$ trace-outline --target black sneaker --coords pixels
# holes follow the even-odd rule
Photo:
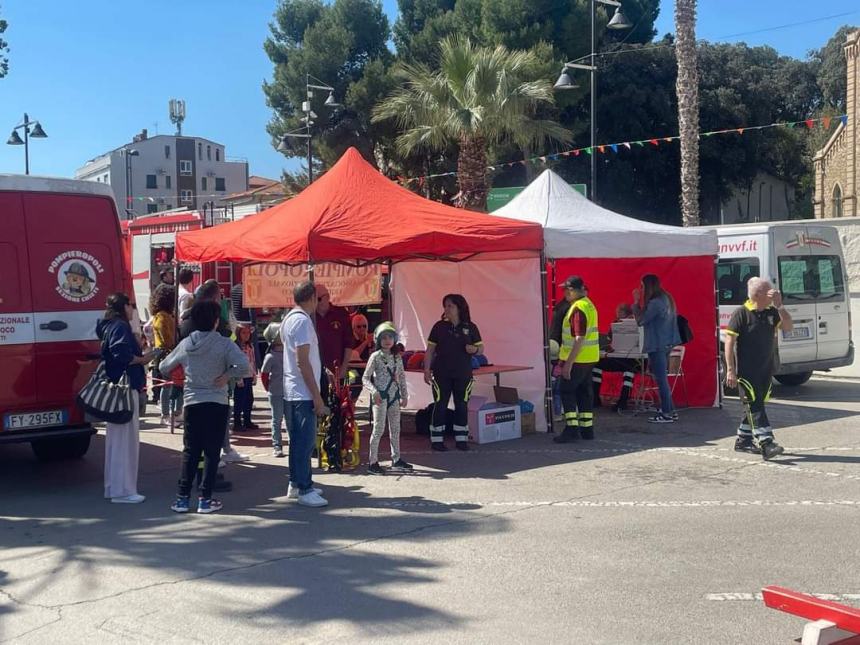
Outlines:
[[[574,442],[578,440],[578,429],[576,428],[566,427],[561,434],[553,438],[553,442],[561,444],[567,443]]]
[[[409,471],[413,470],[413,466],[401,458],[392,464],[392,468],[395,468],[405,470],[409,470]]]
[[[784,448],[776,443],[773,439],[770,439],[760,442],[762,458],[766,461],[771,459],[784,453]]]
[[[675,418],[659,413],[654,416],[647,419],[648,423],[659,424],[670,424],[675,422]]]
[[[469,446],[467,441],[457,441],[456,444],[456,448],[461,451],[467,451],[469,450]]]
[[[367,474],[372,475],[384,475],[385,471],[377,461],[376,463],[370,464],[367,470]]]
[[[595,435],[594,434],[594,428],[581,428],[580,431],[581,438],[584,440],[594,440]]]
[[[449,450],[448,449],[443,442],[432,442],[431,445],[432,450],[442,452]]]
[[[734,446],[734,450],[739,452],[758,453],[760,452],[754,445],[752,438],[747,436],[737,436]]]

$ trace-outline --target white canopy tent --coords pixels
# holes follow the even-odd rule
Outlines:
[[[624,216],[596,205],[571,187],[564,179],[548,168],[511,202],[492,213],[499,216],[538,223],[544,228],[545,255],[548,259],[565,258],[627,258],[700,256],[717,254],[718,245],[715,231],[655,224]]]
[[[545,256],[552,264],[548,286],[552,295],[559,296],[559,283],[569,275],[581,275],[589,288],[589,297],[598,309],[601,330],[606,330],[618,303],[630,303],[632,290],[637,288],[642,275],[653,273],[659,276],[663,285],[675,298],[679,311],[690,324],[694,338],[685,347],[684,372],[688,406],[708,406],[718,404],[718,351],[715,302],[714,265],[718,251],[717,231],[661,225],[624,216],[596,205],[569,186],[567,182],[550,170],[546,170],[522,192],[493,215],[538,223],[543,227]]]

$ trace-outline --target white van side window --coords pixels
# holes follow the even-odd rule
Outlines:
[[[813,255],[811,256],[779,256],[778,261],[779,279],[780,289],[787,301],[804,302],[839,300],[844,299],[844,285],[841,258],[835,255],[831,256]]]
[[[719,305],[741,305],[747,300],[747,281],[752,277],[760,277],[760,266],[759,259],[755,257],[745,258],[726,258],[718,260],[717,273],[717,284]]]

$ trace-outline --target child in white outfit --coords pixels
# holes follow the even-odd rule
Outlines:
[[[377,350],[370,355],[363,377],[363,386],[370,392],[372,404],[373,426],[370,447],[368,474],[382,475],[386,471],[378,464],[378,454],[379,444],[385,429],[386,419],[388,422],[392,459],[392,468],[411,471],[413,467],[402,459],[400,453],[400,408],[408,403],[404,365],[398,352],[394,349],[397,342],[397,333],[392,323],[384,322],[377,327],[374,333]]]

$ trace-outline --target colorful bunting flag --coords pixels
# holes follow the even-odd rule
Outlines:
[[[520,164],[524,166],[531,162],[540,162],[545,164],[549,161],[557,161],[560,157],[579,156],[583,152],[591,156],[597,151],[605,154],[607,146],[616,154],[622,145],[629,150],[634,146],[644,147],[646,143],[659,147],[660,140],[669,143],[679,140],[681,136],[668,136],[641,140],[602,144],[591,147],[578,148],[529,159],[500,163],[486,166],[489,171],[494,171],[498,168],[511,167]],[[746,130],[762,130],[777,127],[791,128],[803,124],[809,129],[813,129],[819,121],[827,130],[836,118],[846,127],[848,122],[848,115],[840,115],[835,117],[828,116],[817,119],[807,119],[795,122],[778,122],[770,124],[710,131],[698,133],[698,137],[710,137],[717,134],[736,133],[742,136]],[[431,174],[423,177],[413,178],[396,177],[396,181],[404,186],[414,182],[423,185],[426,179],[441,177],[456,176],[458,172],[448,172],[437,174]],[[136,200],[145,200],[145,197],[132,197]]]

